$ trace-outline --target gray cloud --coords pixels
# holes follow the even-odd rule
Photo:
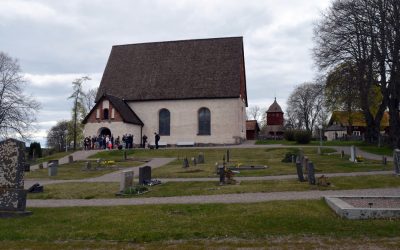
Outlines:
[[[312,46],[312,24],[318,18],[321,11],[328,6],[330,0],[254,0],[250,1],[236,0],[170,0],[118,0],[114,1],[98,0],[76,0],[62,1],[40,0],[36,1],[12,0],[1,0],[0,5],[0,49],[11,56],[19,59],[22,68],[30,82],[26,90],[42,102],[43,107],[38,117],[40,130],[45,131],[58,120],[70,118],[71,101],[66,100],[72,89],[71,80],[84,75],[92,75],[94,79],[87,84],[86,88],[95,86],[99,83],[109,55],[112,45],[146,42],[230,36],[244,36],[248,99],[250,105],[261,105],[265,107],[271,104],[275,95],[283,108],[288,96],[296,84],[312,80],[314,75],[312,59],[310,53]]]

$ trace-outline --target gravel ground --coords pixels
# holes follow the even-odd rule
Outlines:
[[[342,200],[356,208],[399,208],[400,210],[400,196],[396,198],[392,198],[388,197],[387,198],[383,197],[379,198],[379,197],[375,198],[361,197],[347,197],[339,198]]]

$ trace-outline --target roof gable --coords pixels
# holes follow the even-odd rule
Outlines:
[[[113,46],[112,50],[97,93],[96,103],[105,93],[128,101],[165,100],[211,98],[227,98],[242,97],[247,105],[243,44],[243,37],[232,37],[230,38],[219,38],[137,44]]]
[[[86,124],[89,118],[92,114],[98,107],[101,102],[105,99],[109,100],[118,113],[121,115],[122,119],[124,122],[143,126],[144,124],[136,114],[129,106],[126,102],[116,97],[109,95],[103,95],[92,109],[84,119],[81,123]]]

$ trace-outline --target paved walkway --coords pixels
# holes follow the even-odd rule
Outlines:
[[[385,188],[381,189],[362,189],[358,190],[322,191],[283,192],[261,193],[226,194],[220,195],[179,196],[175,197],[162,197],[140,198],[127,198],[105,199],[98,199],[86,200],[82,199],[60,200],[34,200],[36,199],[27,200],[27,207],[72,207],[95,206],[109,206],[132,205],[166,204],[194,204],[217,203],[250,203],[280,200],[302,200],[319,199],[325,196],[350,195],[354,195],[363,196],[367,195],[374,196],[399,196],[400,192],[400,188]]]

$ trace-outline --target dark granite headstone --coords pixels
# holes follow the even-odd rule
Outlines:
[[[394,170],[395,174],[400,175],[400,149],[395,149],[393,154],[393,158]]]
[[[74,156],[70,155],[68,157],[68,162],[69,164],[73,163],[73,157]]]
[[[315,185],[316,183],[315,174],[314,165],[311,161],[309,162],[308,163],[308,171],[307,175],[308,177],[308,181],[310,185]]]
[[[183,168],[188,168],[189,166],[189,162],[186,156],[183,160]]]
[[[38,183],[36,183],[30,187],[27,191],[27,192],[32,193],[42,193],[43,191],[43,186]]]
[[[225,170],[224,166],[220,166],[219,169],[219,178],[220,184],[225,184]]]
[[[10,217],[22,215],[28,215],[32,212],[25,211],[26,207],[26,190],[24,190],[24,179],[25,151],[25,143],[14,139],[7,139],[7,140],[0,142],[0,217]]]
[[[151,180],[151,168],[150,166],[147,166],[139,168],[139,185],[144,185],[146,182],[150,182]]]
[[[344,150],[341,150],[341,157],[343,160],[345,153],[344,155]]]
[[[387,157],[386,156],[382,156],[382,163],[383,165],[387,165]]]
[[[304,180],[305,182],[303,173],[302,169],[302,165],[300,157],[298,156],[296,160],[296,167],[298,178],[298,179],[300,182],[304,182]]]
[[[197,159],[197,163],[200,164],[204,164],[205,160],[204,158],[204,154],[203,153],[199,153]]]

